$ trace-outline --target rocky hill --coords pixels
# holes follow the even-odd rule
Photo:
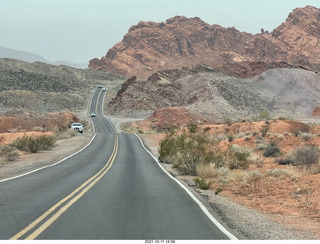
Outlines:
[[[239,31],[234,28],[227,28],[217,25],[210,25],[204,22],[199,18],[187,18],[180,15],[161,23],[147,22],[140,22],[136,25],[131,27],[121,42],[112,47],[101,59],[95,58],[90,61],[89,68],[94,69],[103,69],[129,77],[134,75],[141,78],[146,78],[157,71],[186,67],[193,67],[199,64],[203,63],[232,72],[234,65],[237,69],[237,76],[242,78],[254,76],[271,68],[298,66],[313,71],[320,71],[320,66],[316,64],[320,62],[320,9],[308,6],[304,8],[298,8],[291,12],[285,22],[271,32],[261,30],[260,34],[254,35]],[[252,64],[258,69],[251,68]]]
[[[150,76],[148,80],[144,81],[140,81],[133,77],[129,79],[123,84],[116,97],[109,103],[108,108],[109,112],[116,114],[126,114],[135,111],[154,111],[166,107],[183,107],[188,109],[193,112],[200,113],[208,118],[216,121],[220,121],[227,118],[234,119],[240,119],[257,116],[262,111],[266,110],[277,116],[297,117],[298,118],[310,116],[317,107],[320,102],[320,76],[313,72],[301,69],[292,69],[282,68],[269,70],[251,79],[243,79],[232,77],[213,69],[201,69],[194,69],[174,70],[158,72]]]
[[[100,84],[113,89],[123,82],[124,79],[116,75],[111,74],[105,71],[99,71],[86,69],[86,70],[77,69],[62,65],[56,66],[38,62],[30,63],[13,59],[0,59],[0,107],[24,109],[36,111],[41,113],[46,112],[52,112],[68,110],[73,112],[83,110],[92,97],[92,90]]]

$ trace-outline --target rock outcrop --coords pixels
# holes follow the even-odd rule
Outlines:
[[[196,113],[200,113],[208,119],[216,121],[223,121],[225,117],[238,120],[248,117],[255,117],[262,111],[268,111],[274,116],[288,116],[294,118],[307,118],[312,114],[317,117],[316,109],[320,103],[320,76],[313,72],[301,69],[277,68],[279,69],[271,69],[251,79],[241,79],[228,76],[213,69],[198,72],[194,69],[188,70],[177,70],[160,71],[152,75],[145,81],[138,81],[135,77],[128,80],[122,87],[121,91],[108,105],[108,112],[115,114],[129,114],[132,112],[139,112],[154,111],[162,108],[171,107],[182,107]]]
[[[110,49],[101,59],[95,58],[90,61],[89,65],[90,69],[105,69],[110,72],[130,77],[134,75],[140,78],[146,78],[159,70],[178,69],[185,67],[192,67],[204,63],[213,67],[230,66],[246,66],[246,64],[258,64],[262,67],[261,72],[266,71],[270,65],[274,66],[280,63],[280,67],[301,66],[306,69],[320,71],[319,66],[314,64],[320,62],[320,9],[308,5],[307,7],[294,9],[289,15],[285,22],[271,32],[263,31],[259,34],[254,35],[236,30],[234,27],[227,28],[217,25],[210,25],[204,22],[199,18],[188,18],[181,16],[176,16],[161,23],[147,22],[140,22],[136,25],[131,27],[123,40]],[[258,72],[249,72],[244,69],[236,76],[243,77],[253,77]]]

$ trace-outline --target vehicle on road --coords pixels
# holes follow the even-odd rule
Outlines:
[[[91,113],[90,117],[91,116],[92,117],[96,117],[96,114],[95,113]]]
[[[72,131],[73,130],[78,130],[82,135],[83,131],[83,125],[80,123],[72,123],[71,126]]]
[[[98,85],[98,88],[102,88],[102,85]]]
[[[106,91],[106,88],[102,88],[102,91]]]

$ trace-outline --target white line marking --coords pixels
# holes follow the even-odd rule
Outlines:
[[[85,149],[91,144],[95,137],[97,133],[96,134],[95,129],[93,121],[92,121],[94,132],[95,132],[94,135],[88,144],[78,151],[53,164],[51,165],[45,166],[31,171],[17,176],[11,177],[6,179],[0,180],[0,183],[4,182],[18,178],[31,174],[38,171],[42,170],[46,168],[52,167],[59,164],[64,161],[75,155],[79,153]],[[90,110],[92,103],[92,98],[91,101],[89,109]],[[95,93],[94,91],[93,95],[93,97]],[[90,116],[91,120],[93,119]]]
[[[96,135],[96,132],[93,137],[89,143],[84,147],[78,151],[55,163],[51,165],[45,166],[31,171],[20,175],[5,179],[1,180],[0,179],[0,183],[11,180],[25,176],[38,171],[42,170],[46,168],[52,167],[59,164],[64,161],[75,155],[79,153],[85,149],[91,144],[94,139]]]
[[[104,109],[102,107],[102,113],[103,115],[107,120],[111,126],[116,135],[118,134],[118,133],[115,128],[111,121],[109,119],[104,113]],[[108,89],[107,89],[103,98],[103,106],[104,104],[105,96],[106,96]]]
[[[167,172],[161,165],[158,161],[151,153],[149,150],[147,150],[142,141],[140,137],[135,133],[136,137],[139,139],[142,146],[157,163],[162,170],[172,179],[181,187],[185,190],[192,199],[196,202],[207,217],[217,226],[219,230],[225,234],[231,240],[239,240],[232,234],[213,217],[205,206],[192,194],[188,188],[187,188],[180,182]]]

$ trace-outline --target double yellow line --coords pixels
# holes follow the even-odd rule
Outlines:
[[[90,189],[106,174],[113,164],[114,161],[117,154],[118,148],[118,137],[119,136],[115,135],[115,142],[114,146],[113,151],[107,163],[99,172],[84,183],[70,194],[51,207],[49,210],[44,213],[37,219],[11,238],[9,240],[17,240],[28,233],[31,230],[35,228],[25,239],[28,240],[33,240],[38,236],[46,229],[56,220],[69,208],[78,200]],[[54,214],[48,218],[47,217],[51,214]],[[65,203],[64,207],[62,205]],[[62,207],[59,209],[60,205]]]

